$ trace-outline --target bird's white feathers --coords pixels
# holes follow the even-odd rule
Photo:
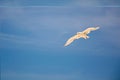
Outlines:
[[[70,44],[75,40],[81,38],[82,38],[86,39],[90,37],[86,35],[88,34],[92,31],[99,29],[99,27],[90,27],[92,28],[87,28],[87,29],[81,32],[77,32],[77,34],[73,36],[68,39],[64,46],[68,46]]]
[[[88,34],[92,31],[99,29],[99,27],[94,27],[96,28],[93,27],[89,28],[88,28],[81,33]]]
[[[67,41],[64,46],[68,46],[70,44],[75,40],[76,40],[77,36],[78,35],[75,35],[73,36],[67,40]]]

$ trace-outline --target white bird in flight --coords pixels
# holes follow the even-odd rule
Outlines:
[[[101,27],[90,27],[92,28],[87,28],[87,29],[81,32],[77,32],[77,34],[73,36],[68,39],[64,46],[68,46],[69,45],[75,40],[81,38],[82,38],[86,39],[91,37],[87,36],[87,34],[88,34],[92,31],[99,29]]]

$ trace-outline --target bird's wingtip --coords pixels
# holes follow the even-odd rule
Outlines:
[[[96,29],[99,29],[101,27],[97,26]]]
[[[68,46],[66,45],[65,43],[64,47]]]

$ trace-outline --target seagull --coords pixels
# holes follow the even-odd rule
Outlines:
[[[68,46],[69,45],[75,40],[81,38],[82,38],[86,39],[91,37],[87,36],[87,34],[88,34],[92,31],[99,29],[101,27],[91,27],[89,28],[88,28],[85,30],[81,32],[77,32],[74,36],[70,37],[66,42],[64,46]]]

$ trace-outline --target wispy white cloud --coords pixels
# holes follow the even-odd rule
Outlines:
[[[43,7],[41,8],[26,8],[28,9],[24,8],[5,8],[4,11],[5,11],[3,16],[2,17],[9,19],[13,21],[17,24],[16,27],[17,27],[29,30],[34,30],[34,32],[36,32],[40,31],[41,28],[48,29],[53,29],[60,30],[71,29],[69,28],[75,29],[75,27],[85,25],[83,24],[88,24],[88,26],[93,25],[103,25],[107,26],[116,25],[114,26],[119,25],[119,17],[115,15],[119,15],[115,12],[114,14],[114,10],[109,9],[105,11],[105,9],[103,9],[103,12],[101,8],[98,8],[100,10],[97,10],[97,8],[95,8],[94,9],[100,12],[101,10],[101,14],[100,13],[94,12],[99,15],[98,16],[92,15],[91,15],[93,11],[93,9],[89,14],[84,10],[79,10],[78,13],[75,9],[77,8],[65,8],[61,7],[63,8],[58,7],[60,8],[52,7]],[[83,15],[84,13],[85,11],[86,13],[85,13],[86,15]],[[105,15],[103,15],[101,16],[102,13],[103,14]],[[88,11],[90,11],[89,8]],[[83,9],[85,8],[80,8]]]
[[[6,40],[11,41],[17,43],[24,43],[22,44],[26,43],[26,44],[31,42],[27,41],[26,42],[27,38],[26,37],[14,35],[8,34],[0,33],[0,39],[2,40]],[[29,39],[28,38],[28,40],[29,40]]]
[[[89,6],[94,7],[101,4],[99,2],[98,0],[75,0],[74,2],[74,0],[68,3],[70,4],[67,5],[71,6],[75,6],[84,7],[89,7],[87,6],[91,7]]]
[[[49,80],[53,79],[51,80],[57,80],[55,79],[60,80],[62,79],[63,80],[70,79],[75,79],[79,77],[74,75],[70,75],[56,74],[39,74],[35,73],[37,74],[29,73],[22,73],[24,74],[17,73],[13,73],[9,74],[8,72],[8,75],[2,74],[2,78],[7,77],[5,78],[9,78],[20,79],[18,78],[24,79],[28,79],[33,80],[34,79],[38,80],[43,79],[41,80],[46,80],[51,79]]]
[[[0,48],[21,48],[27,46],[25,47],[32,46],[34,46],[32,45],[36,43],[34,42],[35,40],[31,38],[21,36],[9,34],[0,33],[0,45],[1,43]]]
[[[77,31],[81,31],[88,27],[93,26],[100,25],[101,29],[101,36],[103,32],[104,34],[105,35],[101,38],[104,40],[108,41],[108,40],[112,43],[118,45],[120,45],[119,39],[115,40],[117,39],[106,38],[106,36],[110,35],[114,35],[114,36],[119,34],[119,28],[116,26],[119,26],[120,25],[119,20],[120,22],[119,13],[120,13],[118,8],[103,8],[97,7],[99,8],[95,8],[89,7],[91,8],[81,7],[75,7],[51,6],[52,7],[46,6],[39,7],[9,7],[1,8],[2,12],[0,19],[1,24],[4,24],[2,23],[7,20],[12,22],[12,23],[9,27],[21,33],[25,32],[29,32],[29,36],[21,35],[21,36],[26,37],[26,39],[22,38],[17,38],[17,39],[9,34],[7,34],[9,37],[5,38],[6,34],[5,31],[2,35],[5,34],[4,37],[2,36],[2,40],[4,38],[4,40],[7,39],[10,41],[13,40],[13,42],[17,42],[18,41],[14,41],[14,38],[20,42],[32,44],[39,46],[43,45],[47,47],[52,47],[49,45],[55,45],[62,46],[68,37],[65,36],[71,36],[73,35],[68,35],[68,33],[76,33]],[[15,34],[12,35],[15,35],[19,37],[19,34],[18,36],[16,32]],[[1,32],[3,27],[2,25],[1,25]],[[116,31],[113,31],[113,27],[114,29]],[[116,29],[117,27],[118,29]],[[81,26],[83,27],[80,27]],[[47,43],[44,43],[45,42]]]
[[[102,1],[98,0],[74,0],[69,2],[68,2],[67,6],[72,6],[76,7],[74,6],[79,7],[120,7],[120,4],[118,0],[103,0],[105,1],[101,0]]]
[[[43,52],[45,50],[54,49],[58,49],[56,48],[61,47],[62,49],[63,45],[61,44],[64,44],[63,41],[60,41],[59,39],[60,39],[61,38],[61,39],[62,40],[62,38],[61,36],[63,35],[59,35],[58,36],[54,38],[54,35],[51,40],[51,37],[50,39],[46,38],[44,38],[44,35],[40,37],[36,38],[38,37],[33,38],[35,37],[21,36],[13,34],[0,33],[0,45],[1,43],[0,48],[6,48],[15,49],[19,49],[23,48],[24,49],[25,47],[26,50],[29,49],[41,50],[42,48]],[[59,37],[60,37],[60,38],[57,38]]]
[[[6,75],[6,73],[2,73],[1,76],[2,79],[9,79],[16,80],[14,79],[20,80],[18,79],[26,80],[27,79],[32,80],[36,79],[34,80],[81,80],[79,79],[86,80],[97,80],[95,79],[100,80],[108,80],[111,78],[109,77],[106,78],[97,76],[92,77],[89,75],[81,74],[80,72],[74,73],[60,74],[46,74],[32,73],[20,73],[12,72],[8,73],[8,71]]]
[[[70,6],[68,7],[72,6],[71,7],[75,6],[84,7],[120,7],[120,1],[118,0],[100,0],[102,1],[98,0],[64,0],[58,1],[60,0],[53,0],[49,1],[47,0],[43,1],[39,0],[41,1],[35,0],[30,0],[32,1],[26,0],[16,0],[12,1],[5,0],[1,1],[1,7],[6,7],[4,6],[9,7],[16,7],[20,6],[24,7],[22,6],[27,7],[34,6],[32,7],[37,6]]]

